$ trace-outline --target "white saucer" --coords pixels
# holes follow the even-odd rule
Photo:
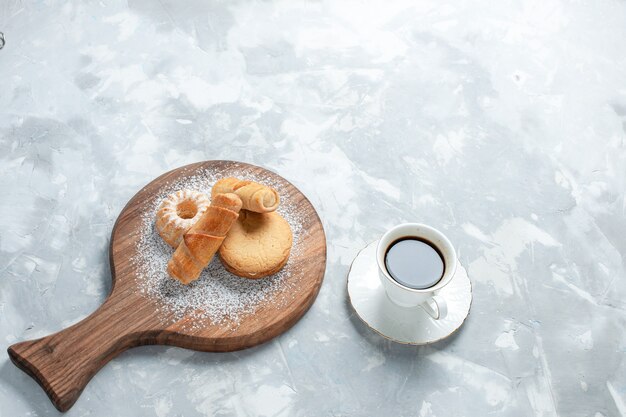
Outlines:
[[[452,281],[437,293],[444,297],[448,306],[448,312],[445,318],[438,320],[434,320],[420,307],[407,308],[398,306],[389,300],[379,279],[376,258],[377,241],[371,243],[359,252],[353,262],[348,275],[348,294],[350,302],[359,317],[367,326],[387,339],[400,343],[416,345],[422,345],[436,342],[449,336],[461,327],[469,313],[472,300],[472,290],[471,283],[464,267],[459,263]]]

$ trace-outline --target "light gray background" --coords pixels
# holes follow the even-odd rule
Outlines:
[[[0,28],[8,42],[0,54],[0,411],[1,417],[58,415],[40,387],[10,363],[4,351],[11,343],[52,333],[85,317],[103,301],[110,286],[107,246],[113,222],[126,201],[146,183],[166,170],[204,159],[234,159],[266,166],[292,181],[312,200],[323,220],[328,240],[328,264],[324,286],[311,311],[290,332],[263,346],[232,354],[210,354],[165,347],[142,347],[124,353],[99,372],[67,416],[487,416],[617,416],[626,414],[626,3],[622,1],[523,1],[239,2],[130,0],[117,2],[27,2],[0,0]],[[395,345],[368,331],[346,304],[345,277],[355,253],[391,226],[406,221],[421,221],[442,229],[453,241],[475,287],[472,312],[461,333],[443,343],[419,348]]]

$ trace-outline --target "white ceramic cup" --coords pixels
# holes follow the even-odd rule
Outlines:
[[[448,284],[455,274],[457,265],[457,257],[453,246],[443,233],[427,225],[416,223],[405,223],[394,227],[386,232],[378,242],[377,251],[377,262],[379,270],[379,276],[383,286],[390,300],[397,305],[404,307],[413,307],[420,306],[435,320],[444,318],[447,313],[447,305],[445,299],[436,293]],[[406,237],[416,237],[427,241],[435,245],[443,257],[444,265],[444,272],[442,277],[434,286],[424,289],[414,289],[403,285],[394,280],[386,269],[385,262],[385,255],[390,245],[397,240]]]

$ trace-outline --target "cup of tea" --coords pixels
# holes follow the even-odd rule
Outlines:
[[[447,313],[447,305],[445,299],[436,293],[451,281],[456,271],[457,259],[454,247],[444,234],[432,227],[417,223],[405,223],[394,227],[386,232],[379,241],[377,248],[377,261],[380,279],[388,297],[394,303],[403,307],[413,307],[420,306],[435,320],[444,318]]]

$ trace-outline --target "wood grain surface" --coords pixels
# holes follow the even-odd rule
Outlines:
[[[109,251],[113,283],[111,293],[100,308],[82,321],[57,333],[35,340],[18,343],[9,347],[8,352],[13,363],[34,378],[42,387],[59,410],[66,411],[73,405],[86,385],[99,369],[118,354],[131,347],[150,344],[172,345],[201,351],[224,352],[244,349],[267,341],[281,334],[294,325],[312,305],[322,284],[326,263],[326,241],[321,221],[308,199],[294,186],[273,172],[252,165],[229,161],[207,161],[182,167],[164,174],[147,185],[132,198],[121,212],[113,228]],[[138,290],[136,265],[130,260],[135,253],[141,225],[141,214],[151,207],[159,190],[167,184],[205,170],[229,177],[233,173],[251,173],[262,182],[264,178],[281,184],[281,200],[290,202],[301,213],[302,225],[298,255],[291,259],[293,271],[289,279],[293,283],[288,290],[293,292],[282,305],[269,302],[261,304],[254,314],[243,317],[236,329],[213,324],[206,319],[201,326],[190,326],[191,317],[184,317],[178,320],[159,311],[157,302],[142,295]]]

